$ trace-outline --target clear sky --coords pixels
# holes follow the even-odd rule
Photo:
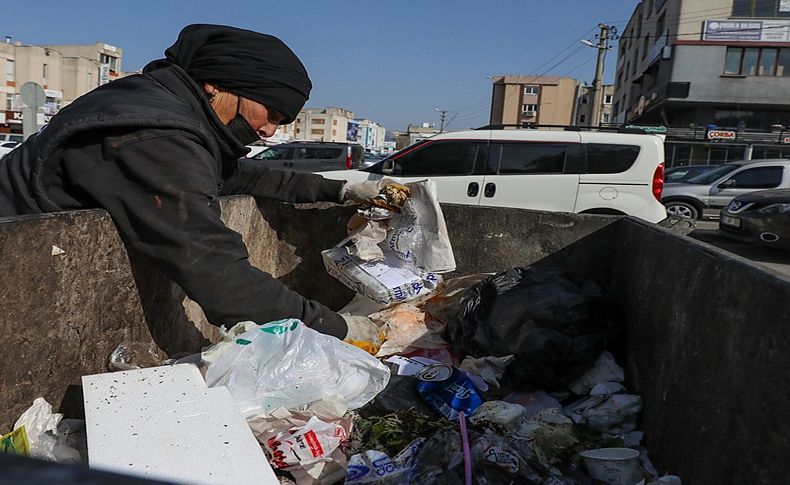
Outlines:
[[[454,130],[483,125],[488,122],[492,75],[515,74],[569,75],[591,83],[594,73],[596,50],[577,42],[582,37],[594,41],[598,21],[616,25],[622,31],[638,0],[426,0],[420,1],[302,0],[257,1],[234,0],[100,0],[25,0],[7,6],[0,17],[0,37],[7,35],[25,44],[88,44],[98,41],[123,49],[123,70],[138,70],[149,61],[161,57],[165,48],[173,43],[182,27],[191,23],[213,23],[230,25],[276,35],[285,41],[304,62],[315,86],[306,107],[337,106],[353,111],[356,117],[379,121],[387,130],[405,130],[408,123],[440,123],[436,108],[447,110],[448,128]],[[617,50],[613,49],[607,57],[606,82],[612,82]]]

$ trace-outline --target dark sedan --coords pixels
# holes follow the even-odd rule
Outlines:
[[[743,241],[753,242],[772,247],[790,250],[790,189],[778,189],[753,192],[736,197],[720,212],[719,230],[724,234]]]

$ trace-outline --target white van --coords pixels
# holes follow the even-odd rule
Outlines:
[[[402,150],[366,169],[319,173],[328,178],[356,181],[373,180],[385,177],[405,183],[430,178],[436,181],[441,202],[460,204],[585,213],[632,215],[655,223],[666,218],[666,210],[660,202],[663,184],[664,138],[658,135],[576,130],[556,131],[533,129],[480,129],[439,134]]]

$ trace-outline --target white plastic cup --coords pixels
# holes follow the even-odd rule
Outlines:
[[[591,477],[604,482],[610,485],[634,485],[642,479],[640,472],[640,452],[636,450],[628,448],[601,448],[585,451],[580,453]]]

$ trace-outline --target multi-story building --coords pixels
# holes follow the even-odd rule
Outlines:
[[[790,2],[783,0],[643,0],[636,7],[619,40],[614,101],[615,120],[620,123],[671,127],[665,154],[669,165],[680,163],[715,163],[745,158],[790,155],[790,151],[781,145],[790,140],[784,133],[790,122]]]
[[[573,125],[574,111],[579,83],[576,79],[565,77],[518,75],[508,75],[492,77],[493,86],[490,124],[520,125]]]
[[[393,132],[393,136],[395,140],[395,149],[399,150],[437,134],[439,131],[432,123],[423,123],[420,125],[409,124],[406,132],[396,131]]]
[[[289,134],[296,140],[339,142],[357,141],[358,122],[355,122],[353,112],[342,108],[328,107],[326,108],[306,108],[300,111],[294,122],[289,128]]]
[[[0,44],[0,68],[4,71],[5,81],[0,83],[0,132],[22,132],[22,114],[19,94],[22,86],[29,81],[39,84],[44,90],[46,98],[42,118],[37,121],[42,125],[63,106],[96,87],[121,76],[120,70],[122,51],[115,47],[99,43],[85,46],[73,45],[52,46],[34,45],[27,45],[17,41],[12,43],[11,38],[6,37],[4,42]]]
[[[380,125],[372,120],[362,119],[358,121],[357,119],[359,127],[356,141],[366,149],[364,150],[378,153],[382,151],[384,145],[386,130]]]
[[[584,85],[580,85],[576,102],[575,121],[573,124],[580,126],[592,126],[593,101],[594,91],[592,86]],[[615,87],[613,84],[602,85],[602,95],[599,126],[614,125],[613,106],[613,102]]]

